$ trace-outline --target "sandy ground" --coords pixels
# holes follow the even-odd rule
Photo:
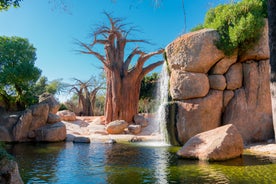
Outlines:
[[[123,141],[129,141],[134,138],[139,139],[143,141],[158,141],[163,140],[159,132],[159,127],[156,122],[149,118],[149,124],[147,127],[143,128],[141,133],[136,135],[130,134],[121,134],[117,135],[113,134],[108,134],[105,127],[106,127],[103,122],[103,117],[101,116],[88,117],[78,116],[76,121],[67,122],[69,121],[62,121],[65,123],[67,130],[67,141],[72,141],[76,137],[85,137],[89,138],[91,142],[106,142],[112,139],[118,142]],[[248,154],[252,154],[265,156],[276,157],[276,145],[274,140],[269,143],[261,143],[249,145],[245,146],[244,153]]]
[[[78,116],[76,121],[61,121],[66,125],[67,131],[67,141],[73,141],[74,137],[89,137],[91,142],[105,142],[112,139],[116,140],[117,142],[124,141],[128,141],[132,139],[133,138],[137,138],[143,141],[153,141],[162,140],[161,136],[158,132],[158,126],[155,122],[151,120],[150,119],[149,124],[147,127],[143,128],[141,133],[136,135],[132,134],[108,134],[105,127],[106,127],[103,122],[103,117],[99,116],[89,117]]]

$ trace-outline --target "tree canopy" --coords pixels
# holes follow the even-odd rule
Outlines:
[[[9,9],[11,6],[16,7],[18,7],[20,2],[21,1],[23,0],[0,0],[0,11]]]
[[[36,50],[32,44],[26,39],[18,37],[7,37],[3,36],[5,37],[0,37],[0,97],[7,102],[14,101],[19,108],[23,108],[33,102],[33,95],[30,89],[35,83],[41,75],[41,70],[34,66],[36,58]]]
[[[232,54],[237,47],[242,51],[247,49],[255,43],[259,38],[262,29],[264,25],[264,20],[267,16],[267,0],[243,0],[239,2],[221,5],[218,6],[209,10],[206,15],[204,24],[196,27],[192,31],[204,28],[211,28],[215,29],[219,32],[220,36],[220,40],[216,44],[218,48],[222,50],[228,55]]]

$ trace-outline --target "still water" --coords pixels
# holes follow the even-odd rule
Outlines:
[[[35,144],[22,144],[10,145],[9,152],[13,154],[18,162],[21,175],[24,182],[29,184],[36,183],[82,184],[89,183],[122,183],[124,184],[129,183],[133,184],[138,183],[156,183],[160,184],[173,183],[213,184],[216,183],[254,183],[258,184],[269,183],[276,183],[276,161],[269,158],[244,155],[243,157],[224,162],[219,162],[211,163],[199,161],[178,159],[175,152],[180,148],[164,146],[157,146],[153,144],[114,144],[114,145],[95,143],[87,144],[66,143],[44,144]]]

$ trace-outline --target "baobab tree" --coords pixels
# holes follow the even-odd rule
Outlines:
[[[103,89],[104,83],[101,81],[94,80],[96,79],[92,77],[90,79],[84,82],[78,79],[74,78],[75,84],[71,85],[69,85],[70,89],[70,92],[75,92],[79,99],[78,104],[78,109],[80,109],[81,113],[80,115],[89,116],[93,116],[94,114],[94,108],[96,100],[96,96],[99,90]]]
[[[133,29],[131,28],[127,30],[123,29],[127,24],[123,24],[121,19],[113,18],[110,14],[106,13],[105,14],[109,22],[109,26],[101,25],[93,33],[93,38],[92,42],[87,44],[83,42],[79,41],[78,42],[82,49],[80,52],[84,54],[89,54],[94,56],[103,64],[106,77],[106,91],[105,114],[106,122],[108,123],[115,120],[121,119],[129,122],[133,120],[134,115],[138,113],[138,105],[141,82],[144,76],[158,66],[163,65],[163,60],[157,61],[144,67],[145,62],[154,56],[163,53],[163,49],[148,53],[143,52],[137,47],[132,50],[126,58],[125,55],[125,49],[128,43],[147,43],[147,40],[133,39],[129,39],[128,36]],[[101,53],[94,50],[94,45],[103,45],[104,54]],[[134,58],[137,58],[136,63],[132,68],[130,64]]]

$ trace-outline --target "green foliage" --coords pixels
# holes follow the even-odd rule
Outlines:
[[[153,99],[155,98],[157,86],[158,80],[159,78],[158,73],[153,73],[150,75],[148,75],[144,77],[141,84],[140,93],[140,99],[147,99],[145,98]]]
[[[23,1],[21,0],[0,0],[0,11],[9,9],[12,5],[14,7],[19,7],[19,5],[20,1]]]
[[[5,158],[10,159],[8,160],[13,160],[14,159],[10,154],[9,155],[5,149],[5,146],[3,142],[0,142],[0,161]]]
[[[140,93],[140,97],[139,104],[138,108],[140,113],[148,113],[153,112],[157,109],[155,109],[157,103],[155,99],[157,86],[159,78],[158,73],[153,73],[150,75],[148,75],[144,77],[141,84]]]
[[[204,25],[202,24],[200,24],[190,30],[191,32],[196,31],[203,29],[204,29]]]
[[[205,21],[203,25],[204,28],[211,28],[215,29],[219,32],[220,36],[220,40],[216,44],[218,48],[224,51],[226,55],[231,55],[237,47],[243,51],[247,49],[255,43],[259,39],[261,31],[264,25],[264,20],[267,16],[267,0],[242,0],[241,2],[222,5],[213,8],[208,11],[205,17]]]
[[[67,106],[63,103],[62,103],[59,109],[59,111],[66,110],[68,110]]]
[[[33,86],[36,82],[40,76],[41,70],[34,66],[36,58],[36,50],[33,45],[29,43],[27,39],[22,38],[18,37],[0,37],[0,92],[1,98],[7,99],[11,102],[13,101],[17,104],[19,108],[24,108],[29,105],[33,103],[35,99],[31,90],[31,86]]]

